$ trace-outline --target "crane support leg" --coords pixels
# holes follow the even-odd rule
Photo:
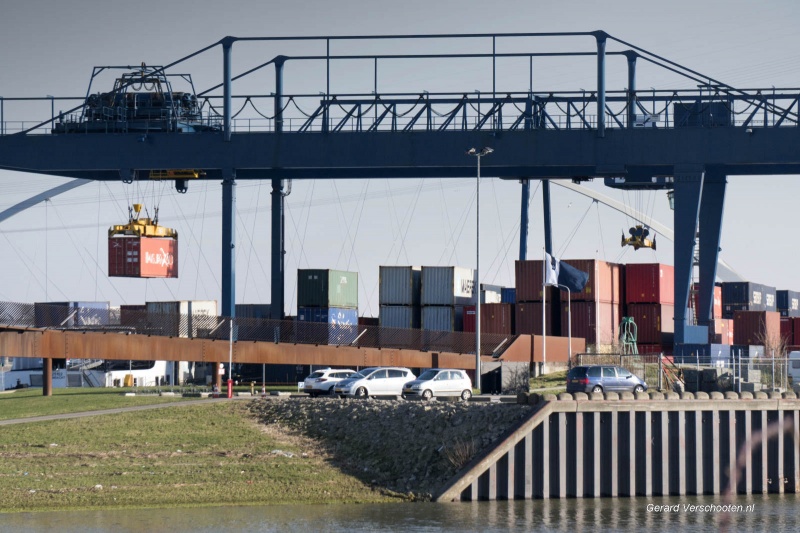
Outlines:
[[[279,320],[283,318],[284,302],[284,258],[285,254],[284,229],[284,203],[283,180],[279,179],[272,179],[271,240],[271,301],[270,314],[272,319]]]
[[[522,186],[521,197],[521,209],[520,232],[520,245],[519,260],[523,261],[527,259],[527,247],[529,220],[530,190],[530,179],[522,179],[521,182]]]
[[[545,252],[553,256],[551,218],[550,197],[550,185],[549,180],[543,178],[542,182],[543,204],[543,213]]]
[[[676,167],[674,175],[674,226],[675,230],[674,251],[674,300],[675,310],[674,314],[675,324],[674,341],[676,345],[687,343],[707,343],[707,329],[700,326],[688,326],[686,322],[687,307],[693,270],[695,238],[697,231],[701,197],[703,193],[704,169],[698,167],[686,168]],[[701,329],[705,329],[706,333],[703,337]]]
[[[222,193],[222,282],[221,316],[235,317],[235,205],[236,201],[235,186],[235,172],[229,169],[223,172]]]
[[[700,288],[697,312],[699,325],[708,325],[712,318],[714,286],[716,276],[718,257],[720,248],[721,230],[727,177],[722,173],[708,171],[705,177],[700,208],[699,225],[700,230],[699,249],[699,280]]]

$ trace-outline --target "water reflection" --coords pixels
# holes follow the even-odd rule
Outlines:
[[[726,504],[720,496],[693,497],[550,500],[499,502],[339,505],[302,505],[141,510],[0,514],[0,533],[27,531],[89,532],[191,532],[198,533],[227,531],[278,532],[329,531],[372,532],[376,531],[425,533],[478,531],[490,533],[512,531],[564,531],[597,530],[625,532],[638,531],[656,532],[683,529],[694,532],[718,531],[723,514],[719,509]],[[730,513],[729,531],[758,530],[774,533],[797,530],[795,510],[800,500],[798,495],[738,496],[733,503],[743,506],[743,511]],[[658,512],[654,505],[670,506],[665,512]]]

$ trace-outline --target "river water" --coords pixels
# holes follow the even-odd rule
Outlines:
[[[294,533],[317,532],[467,532],[497,533],[510,531],[527,532],[561,531],[566,532],[596,531],[643,532],[717,532],[727,516],[727,531],[766,531],[773,533],[798,531],[797,511],[800,495],[758,495],[735,497],[730,508],[722,497],[708,496],[694,497],[595,499],[512,501],[435,504],[431,503],[254,506],[250,507],[205,507],[201,508],[0,514],[0,533],[32,532],[87,533],[102,532],[195,533],[237,531]]]

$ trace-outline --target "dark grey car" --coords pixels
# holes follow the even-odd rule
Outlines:
[[[646,382],[638,377],[628,370],[617,366],[605,365],[583,365],[572,368],[567,375],[567,392],[642,392],[648,389]]]

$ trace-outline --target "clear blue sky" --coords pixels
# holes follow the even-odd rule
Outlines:
[[[0,20],[0,97],[85,94],[93,65],[164,64],[229,35],[241,36],[588,31],[599,29],[738,87],[800,87],[800,4],[792,1],[610,1],[400,1],[245,1],[176,3],[150,0],[134,2],[81,0],[76,2],[6,0]],[[188,195],[179,195],[171,189],[97,182],[74,190],[0,224],[1,301],[109,300],[113,305],[142,303],[146,300],[220,299],[220,187],[216,181],[192,184]],[[295,181],[287,203],[286,313],[296,313],[295,276],[296,268],[339,268],[360,272],[360,313],[377,317],[379,264],[474,266],[474,180],[431,180]],[[722,257],[748,280],[800,291],[791,238],[796,228],[797,176],[731,178],[725,210]],[[106,229],[127,219],[127,204],[141,199],[150,205],[160,197],[161,222],[180,231],[180,278],[176,280],[132,280],[106,277]],[[564,258],[596,258],[618,262],[672,262],[672,247],[663,239],[659,251],[623,251],[619,246],[619,234],[631,224],[626,217],[556,187],[553,196],[556,253]],[[248,180],[238,185],[237,302],[269,303],[269,184]],[[486,178],[482,188],[482,282],[513,285],[513,264],[518,252],[519,184]],[[594,89],[593,65],[551,60],[536,64],[535,89]],[[64,181],[59,178],[0,171],[0,210]],[[647,205],[655,220],[673,225],[664,192],[626,197],[597,183],[587,185],[626,203]],[[188,65],[199,90],[220,82],[219,54]],[[289,50],[274,46],[268,49],[244,48],[234,58],[235,72]],[[433,88],[437,73],[421,70],[402,73],[386,81],[420,90]],[[529,248],[534,256],[542,249],[541,194],[537,191],[532,200]],[[641,69],[638,88],[675,88],[672,76]],[[340,88],[369,86],[372,72],[357,68],[339,74]],[[297,76],[288,81],[292,89],[317,91],[317,86]],[[608,88],[622,88],[627,80],[610,71]],[[460,91],[486,88],[465,75]],[[497,84],[520,82],[509,71]],[[265,77],[263,91],[269,92],[270,82]]]

